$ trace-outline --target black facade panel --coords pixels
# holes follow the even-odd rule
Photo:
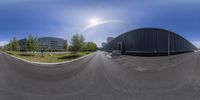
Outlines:
[[[103,50],[109,51],[118,50],[118,43],[121,42],[122,42],[123,46],[123,49],[126,54],[126,52],[139,53],[166,53],[168,52],[168,48],[170,45],[170,52],[175,53],[184,52],[188,52],[196,50],[197,48],[188,41],[179,35],[173,32],[168,31],[163,29],[153,28],[141,28],[143,29],[139,29],[131,31],[130,31],[119,36],[103,47]]]

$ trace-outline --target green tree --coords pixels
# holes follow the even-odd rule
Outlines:
[[[96,43],[92,42],[91,43],[92,47],[91,45],[91,51],[96,51],[97,50],[97,46]]]
[[[93,42],[84,42],[84,44],[81,50],[84,51],[96,51],[97,49],[97,45]]]
[[[39,39],[36,37],[34,37],[33,42],[33,51],[37,51],[41,49],[41,44],[40,46]]]
[[[71,44],[70,46],[69,44],[68,49],[69,51],[73,51],[72,48]]]
[[[13,50],[12,47],[12,41],[10,40],[9,44],[7,45],[8,49],[7,47],[8,51],[12,51]]]
[[[31,53],[34,49],[34,39],[32,35],[30,34],[27,39],[26,44],[26,50],[30,52]]]
[[[13,37],[13,39],[11,43],[12,47],[12,51],[18,51],[19,49],[19,44],[16,38],[17,37]]]
[[[93,42],[85,42],[84,49],[82,50],[87,51],[93,51],[97,50],[97,45]]]
[[[84,37],[83,36],[79,34],[77,34],[73,35],[73,37],[71,39],[71,48],[70,48],[73,52],[75,57],[77,54],[82,48],[84,44]]]
[[[84,42],[83,46],[81,50],[84,51],[88,51],[88,47],[86,46],[88,46],[88,42]]]
[[[68,45],[67,41],[63,43],[65,44],[63,46],[65,51],[66,50],[68,49]]]
[[[30,52],[30,53],[38,50],[42,48],[40,48],[41,44],[40,46],[39,41],[37,37],[34,37],[30,34],[27,39],[26,44],[26,50]]]
[[[8,51],[8,44],[7,44],[3,46],[3,50],[6,51]]]

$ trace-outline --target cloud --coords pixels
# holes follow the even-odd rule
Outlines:
[[[200,48],[200,41],[192,41],[193,44],[198,48]]]
[[[10,43],[7,41],[0,41],[0,46],[5,46],[3,45]]]

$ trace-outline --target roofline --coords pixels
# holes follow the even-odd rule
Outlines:
[[[57,39],[63,40],[68,41],[64,39],[63,38],[55,37],[38,37],[38,39],[46,38]],[[23,39],[19,39],[18,41],[23,40],[28,38],[21,38]]]
[[[109,44],[110,43],[117,38],[121,36],[130,32],[141,30],[149,29],[150,30],[160,30],[172,33],[179,36],[179,37],[184,39],[184,40],[188,42],[192,45],[197,49],[199,49],[197,47],[185,38],[177,33],[166,29],[153,27],[142,27],[144,28],[139,28],[128,31],[123,33],[116,37],[111,41],[107,44]]]

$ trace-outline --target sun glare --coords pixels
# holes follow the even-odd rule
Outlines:
[[[89,20],[90,24],[98,24],[100,21],[100,19],[96,18],[92,18],[94,19]]]

